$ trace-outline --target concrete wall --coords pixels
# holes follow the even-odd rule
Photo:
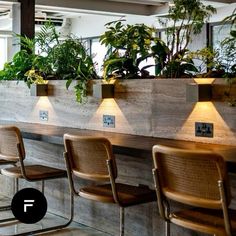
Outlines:
[[[216,80],[214,86],[214,95],[218,99],[212,102],[202,102],[196,103],[186,102],[186,83],[193,81],[189,79],[142,79],[138,80],[131,80],[117,81],[115,87],[115,99],[108,99],[100,100],[88,95],[88,101],[84,104],[78,104],[75,100],[72,86],[68,92],[65,88],[65,81],[49,81],[50,95],[47,97],[31,97],[27,86],[22,82],[18,83],[5,81],[0,83],[0,119],[5,120],[11,120],[35,123],[40,123],[94,130],[102,130],[106,131],[141,135],[159,137],[214,143],[229,144],[235,145],[236,141],[236,108],[228,106],[227,102],[222,102],[224,91],[226,91],[223,79]],[[200,138],[194,136],[194,125],[196,121],[214,123],[214,138]],[[115,115],[116,119],[115,128],[104,128],[102,123],[103,115]],[[45,122],[39,119],[39,110],[47,110],[49,113],[49,120]],[[236,93],[235,88],[230,92],[235,95]]]
[[[217,143],[236,144],[236,108],[229,107],[226,102],[221,101],[194,103],[186,103],[185,98],[186,93],[185,86],[191,79],[162,79],[156,80],[144,79],[142,80],[131,80],[119,81],[116,85],[115,99],[101,100],[89,96],[87,103],[82,105],[75,102],[75,98],[72,89],[68,91],[65,88],[65,81],[49,81],[50,88],[48,97],[30,97],[28,87],[22,82],[18,83],[6,81],[0,83],[0,119],[49,124],[56,125],[134,134]],[[75,220],[84,224],[114,235],[118,235],[119,229],[119,206],[100,203],[77,198],[75,202]],[[126,235],[133,236],[145,236],[164,235],[164,222],[159,216],[156,202],[127,208],[125,217],[125,227]],[[153,188],[153,183],[151,171],[152,167],[152,158],[133,157],[122,155],[116,155],[118,170],[118,181],[131,184],[146,184]],[[38,163],[59,168],[65,168],[63,157],[64,146],[24,139],[28,162]],[[50,211],[60,215],[68,213],[69,207],[68,182],[66,180],[47,181],[45,194],[49,203]],[[194,121],[214,122],[214,139],[194,137]],[[6,195],[11,196],[12,192],[12,181],[0,175],[0,191]],[[110,129],[102,127],[102,114],[116,115],[116,128]],[[173,236],[203,235],[172,225],[171,230]],[[225,88],[219,79],[214,86],[214,94],[216,100],[221,99]],[[49,110],[49,122],[39,121],[39,110]],[[41,187],[37,184],[32,184],[22,180],[19,187]],[[233,176],[231,183],[234,197],[235,195],[235,179]],[[88,183],[76,179],[77,188]],[[235,197],[231,206],[235,209]]]

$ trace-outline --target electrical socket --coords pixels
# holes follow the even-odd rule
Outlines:
[[[48,112],[49,111],[41,110],[39,112],[39,117],[41,121],[48,121]]]
[[[115,128],[115,116],[109,115],[103,115],[103,127]]]
[[[213,123],[207,123],[199,122],[195,122],[195,136],[204,137],[206,137],[213,138]]]

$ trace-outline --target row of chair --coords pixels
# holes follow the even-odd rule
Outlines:
[[[64,157],[66,165],[66,170],[59,169],[41,165],[24,165],[25,153],[23,141],[20,131],[17,127],[9,126],[2,126],[0,129],[0,164],[11,164],[15,166],[2,169],[0,174],[16,179],[23,178],[28,181],[42,181],[42,192],[44,188],[44,180],[68,177],[69,182],[70,192],[70,216],[65,224],[42,229],[17,235],[37,234],[66,227],[72,222],[74,211],[73,200],[75,196],[97,201],[117,204],[120,208],[120,236],[124,236],[124,208],[131,206],[156,201],[156,199],[160,215],[166,221],[166,235],[170,236],[170,223],[201,232],[214,235],[222,235],[231,236],[236,230],[236,211],[227,209],[232,199],[231,198],[227,172],[223,158],[219,155],[208,151],[197,150],[197,151],[181,149],[159,145],[153,146],[153,157],[154,165],[153,172],[155,191],[143,186],[133,186],[117,182],[117,178],[118,174],[115,157],[113,154],[111,143],[106,138],[100,137],[84,137],[66,134],[64,136],[64,142],[65,148]],[[92,181],[92,185],[77,189],[74,183],[77,177]],[[170,203],[173,201],[179,202],[185,205],[192,206],[177,211],[173,211]],[[12,219],[4,219],[4,221]]]

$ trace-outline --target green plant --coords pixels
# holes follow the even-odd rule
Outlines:
[[[216,12],[216,9],[209,5],[205,6],[200,0],[174,0],[173,5],[169,9],[168,16],[163,18],[159,18],[159,21],[166,30],[165,30],[167,38],[167,44],[169,51],[167,58],[166,66],[163,71],[163,74],[168,77],[178,77],[187,72],[189,74],[197,72],[196,68],[194,66],[193,62],[186,57],[185,54],[188,53],[188,46],[192,39],[192,36],[196,35],[200,33],[203,26],[206,21],[212,14]]]
[[[28,87],[30,87],[34,80],[29,79],[27,71],[33,70],[45,79],[49,76],[53,74],[53,71],[51,67],[51,63],[48,59],[48,55],[52,49],[52,45],[51,47],[50,44],[55,44],[58,37],[55,31],[55,27],[52,24],[48,23],[42,26],[40,31],[35,38],[31,39],[25,36],[24,37],[20,35],[16,35],[20,40],[21,50],[14,55],[12,61],[5,63],[4,67],[2,71],[0,71],[0,80],[24,80],[27,84]],[[39,51],[36,53],[35,51],[36,45]],[[45,43],[43,46],[43,41]]]
[[[94,68],[94,64],[92,59],[87,53],[87,51],[83,45],[80,39],[71,37],[62,42],[54,46],[52,53],[48,56],[53,58],[52,61],[53,61],[52,66],[53,70],[58,78],[62,79],[67,80],[66,84],[67,90],[71,84],[72,80],[77,80],[77,85],[74,86],[77,102],[83,102],[87,95],[87,86],[88,80],[93,79],[98,77]]]
[[[211,47],[206,47],[196,51],[190,52],[187,55],[187,57],[194,61],[198,64],[197,69],[198,69],[198,73],[194,76],[199,77],[222,77],[222,75],[224,72],[223,68],[219,60],[218,59],[219,55],[219,51],[214,49]]]
[[[187,50],[183,50],[177,54],[169,60],[166,61],[165,66],[161,72],[161,75],[167,78],[173,78],[188,77],[192,77],[193,75],[194,74],[199,72],[195,65],[194,64],[193,60],[187,55],[189,52],[189,50],[185,49]]]
[[[155,29],[147,26],[143,24],[127,25],[123,24],[122,20],[114,21],[106,24],[107,30],[100,38],[101,43],[108,47],[107,55],[104,64],[104,78],[107,79],[109,75],[113,75],[120,76],[124,78],[133,78],[144,77],[148,76],[147,68],[151,67],[156,65],[159,71],[163,68],[168,49],[162,41],[155,36]],[[140,63],[152,57],[155,61],[155,63],[151,65],[147,65],[141,68]]]
[[[28,70],[25,74],[25,75],[27,78],[27,79],[26,83],[30,85],[27,86],[29,86],[34,83],[35,84],[47,84],[48,82],[49,81],[45,80],[43,76],[40,72],[33,69]]]
[[[97,78],[92,59],[87,53],[87,51],[81,41],[81,40],[75,37],[69,36],[63,41],[58,40],[60,36],[56,31],[55,27],[49,22],[42,26],[40,32],[32,39],[18,35],[21,42],[21,50],[15,54],[12,61],[5,64],[4,69],[0,73],[0,80],[24,80],[29,88],[32,83],[45,83],[45,81],[51,78],[63,80],[67,80],[66,86],[67,90],[73,80],[77,80],[78,84],[74,87],[77,101],[80,102],[84,102],[87,95],[87,81],[93,78]],[[37,53],[35,50],[37,47]]]
[[[9,62],[5,63],[4,68],[4,69],[0,71],[0,80],[25,80],[25,74],[28,70],[32,68],[34,55],[30,54],[25,50],[21,50],[15,54],[11,62]]]

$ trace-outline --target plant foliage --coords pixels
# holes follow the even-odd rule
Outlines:
[[[188,45],[192,40],[192,36],[199,34],[204,24],[209,18],[217,10],[210,5],[205,6],[200,0],[173,0],[173,6],[169,8],[168,16],[163,18],[159,17],[159,21],[162,27],[166,28],[167,44],[169,51],[167,57],[166,66],[163,72],[164,76],[173,78],[180,77],[184,74],[192,75],[190,74],[198,71],[197,70],[193,63],[185,54],[189,52],[188,49]]]
[[[66,87],[68,89],[73,79],[78,81],[77,85],[75,87],[76,98],[78,102],[82,102],[85,100],[87,93],[87,81],[97,77],[92,59],[87,53],[87,51],[81,41],[81,40],[75,37],[69,36],[63,41],[60,40],[60,36],[57,32],[54,25],[49,22],[42,26],[39,33],[32,39],[18,35],[16,36],[20,38],[21,50],[15,54],[11,62],[6,63],[3,70],[0,73],[0,80],[24,80],[30,88],[32,83],[44,83],[44,80],[53,79],[67,80]]]
[[[148,76],[147,68],[152,66],[156,66],[160,69],[163,68],[163,64],[166,58],[168,48],[165,45],[162,41],[155,36],[155,32],[154,28],[149,27],[143,24],[127,25],[123,24],[123,19],[118,21],[114,21],[106,24],[107,30],[100,38],[100,42],[105,45],[108,49],[106,57],[104,64],[104,78],[107,79],[109,75],[113,75],[120,76],[126,78],[133,78],[144,77]],[[155,58],[155,64],[142,67],[140,65],[141,63],[149,58]]]

